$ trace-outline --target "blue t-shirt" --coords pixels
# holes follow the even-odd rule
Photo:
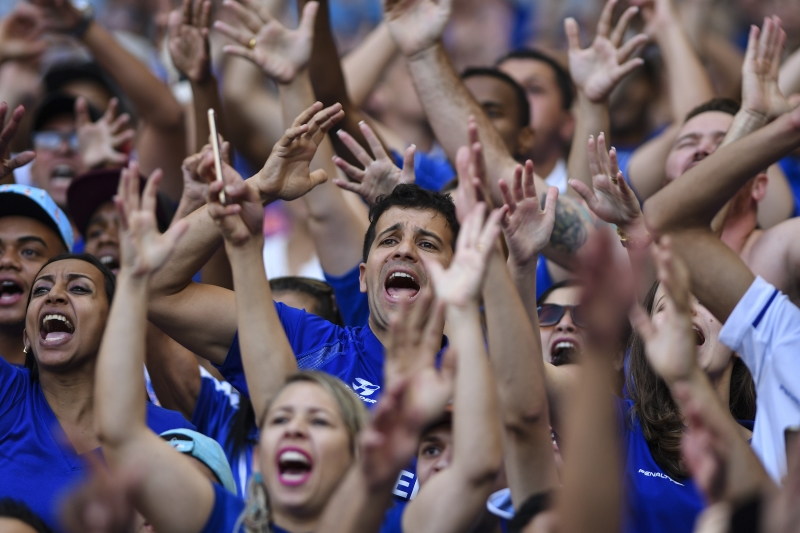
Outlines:
[[[795,202],[795,208],[792,217],[800,216],[800,157],[788,156],[778,162],[786,177],[793,194]]]
[[[384,516],[379,533],[402,533],[402,516],[408,503],[395,501],[393,507],[389,508]]]
[[[360,291],[359,268],[357,264],[352,270],[341,276],[333,276],[327,273],[324,273],[326,281],[333,289],[337,304],[343,318],[345,326],[350,326],[354,327],[363,326],[367,326],[369,314],[369,307],[367,294]]]
[[[60,497],[66,489],[84,480],[87,466],[83,458],[76,453],[47,402],[38,382],[32,384],[28,370],[13,366],[0,359],[0,498],[10,497],[25,503],[53,529],[60,531],[57,506]],[[147,425],[156,433],[178,428],[196,429],[181,414],[158,407],[147,402]],[[98,449],[88,453],[102,453]]]
[[[191,420],[201,433],[217,441],[222,447],[230,464],[237,490],[237,494],[241,497],[245,497],[247,484],[252,474],[253,466],[253,449],[256,445],[259,433],[258,428],[254,425],[249,429],[248,442],[236,452],[228,439],[231,432],[231,424],[240,407],[240,394],[229,383],[218,381],[201,367],[201,387]]]
[[[544,257],[540,255],[537,262],[536,279],[536,300],[538,301],[542,294],[550,288],[553,284],[552,278],[547,266],[547,261]]]
[[[416,151],[414,158],[415,183],[424,189],[438,192],[450,181],[457,175],[441,147],[437,146],[428,152]],[[390,152],[395,163],[399,168],[403,168],[403,155],[393,150]]]
[[[637,418],[631,419],[633,401],[615,398],[621,423],[622,446],[626,456],[624,466],[625,507],[623,513],[623,528],[626,533],[659,533],[690,532],[694,530],[695,520],[704,507],[704,502],[701,494],[691,478],[675,480],[665,474],[655,461],[650,451]]]
[[[369,409],[376,404],[383,384],[383,346],[368,326],[358,327],[339,327],[320,317],[287,306],[281,303],[275,303],[276,309],[287,337],[297,359],[299,370],[319,370],[338,377],[359,396]],[[224,363],[219,369],[223,376],[240,392],[247,395],[247,390],[239,347],[237,332]]]
[[[220,485],[215,483],[213,487],[215,495],[214,504],[213,508],[208,520],[201,533],[239,533],[245,530],[240,526],[236,532],[233,530],[245,508],[245,500],[228,492],[225,488]],[[271,530],[274,533],[290,533],[272,523]]]

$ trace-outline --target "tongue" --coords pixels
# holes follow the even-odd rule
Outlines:
[[[391,287],[387,289],[387,293],[394,298],[411,298],[417,294],[418,290],[410,288],[399,288]]]
[[[54,332],[50,332],[46,334],[45,339],[51,341],[59,341],[64,340],[72,336],[69,332],[55,331]]]
[[[2,292],[0,295],[0,303],[9,303],[14,301],[19,298],[21,293],[17,292]]]

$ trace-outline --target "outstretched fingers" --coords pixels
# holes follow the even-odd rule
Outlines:
[[[611,30],[612,16],[618,0],[609,0],[605,5],[598,20],[597,31],[597,37],[608,37]]]
[[[564,20],[564,28],[567,39],[569,51],[572,52],[576,52],[581,50],[580,39],[580,31],[577,22],[574,18],[570,17]]]
[[[638,6],[630,6],[622,14],[609,38],[610,41],[615,48],[619,48],[632,20],[639,12]]]
[[[380,140],[377,135],[369,125],[365,121],[361,121],[358,126],[368,143],[370,148],[376,159],[388,159],[388,156]]]
[[[236,16],[252,34],[257,34],[266,23],[267,21],[263,20],[257,11],[234,0],[224,0],[223,5],[232,11]],[[247,37],[248,41],[253,37]]]

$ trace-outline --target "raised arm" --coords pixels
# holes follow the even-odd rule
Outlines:
[[[486,204],[477,204],[460,229],[455,255],[449,268],[445,270],[438,262],[425,260],[425,264],[433,282],[436,297],[445,304],[452,348],[457,353],[457,368],[452,419],[453,453],[449,467],[430,478],[407,507],[402,519],[403,531],[453,533],[468,529],[482,512],[502,463],[502,441],[494,379],[484,347],[478,303],[490,253],[499,234],[499,220],[504,210],[494,211],[484,223]]]
[[[216,181],[209,186],[209,214],[215,221],[225,240],[225,247],[231,263],[235,286],[240,288],[236,295],[238,338],[249,394],[257,421],[262,421],[268,404],[284,382],[287,376],[297,371],[297,363],[273,302],[273,297],[262,260],[263,240],[263,212],[258,201],[258,193],[232,174],[228,174],[225,181],[226,205],[220,204],[219,195],[224,183]]]
[[[535,270],[539,251],[546,246],[553,227],[558,188],[550,187],[544,209],[540,207],[533,183],[532,161],[527,161],[524,173],[521,166],[517,167],[511,185],[502,180],[500,184],[505,200],[506,210],[501,222],[509,249],[509,268],[499,246],[495,245],[489,260],[487,279],[483,291],[488,343],[504,431],[504,466],[514,508],[518,510],[529,497],[556,489],[558,482],[551,433],[546,382],[535,297]],[[554,378],[568,377],[569,370],[553,368]],[[509,274],[509,269],[515,274],[516,286]]]
[[[568,176],[591,187],[592,181],[585,150],[583,150],[585,140],[590,136],[599,136],[601,132],[609,132],[610,126],[608,99],[610,94],[623,78],[636,68],[644,64],[641,58],[631,58],[634,52],[647,41],[647,36],[643,34],[637,35],[623,44],[623,38],[632,19],[639,11],[634,5],[625,11],[612,31],[612,14],[619,0],[609,0],[602,11],[598,24],[595,38],[590,47],[581,50],[579,28],[575,19],[569,18],[565,20],[564,25],[569,45],[569,66],[571,76],[577,90],[577,102],[576,125],[568,162]]]
[[[97,362],[95,389],[95,427],[107,462],[112,471],[136,471],[141,477],[141,482],[133,491],[134,504],[154,527],[162,531],[196,533],[202,529],[212,509],[214,497],[212,486],[189,460],[160,439],[146,425],[146,398],[141,368],[144,364],[148,286],[152,273],[165,263],[186,228],[185,224],[177,224],[171,233],[158,235],[155,216],[156,190],[161,173],[151,176],[140,201],[138,166],[134,163],[122,176],[116,202],[121,221],[121,271],[118,277],[114,303],[111,307]]]
[[[798,49],[787,58],[780,69],[779,80],[779,87],[783,95],[791,95],[800,93],[800,49]]]
[[[669,93],[673,124],[660,135],[639,148],[632,156],[628,176],[635,189],[642,199],[647,199],[663,186],[665,177],[664,168],[667,157],[677,134],[679,126],[689,111],[713,98],[714,94],[709,77],[686,34],[678,17],[672,0],[636,0],[646,24],[645,31],[658,45],[663,57]]]
[[[210,131],[207,116],[208,109],[214,109],[217,119],[217,131],[225,137],[226,128],[221,100],[218,90],[218,83],[210,67],[210,49],[208,36],[210,23],[211,0],[184,0],[181,9],[171,12],[169,18],[169,33],[168,46],[171,58],[177,70],[189,79],[192,92],[194,135],[195,150],[199,151],[209,140]]]
[[[181,186],[180,163],[185,156],[185,135],[183,110],[167,86],[160,82],[141,61],[132,55],[107,31],[98,23],[91,21],[79,37],[81,43],[87,47],[101,67],[115,80],[132,102],[144,124],[137,141],[137,149],[142,168],[146,173],[161,167],[165,173],[163,192],[176,201],[180,198]],[[83,15],[69,0],[34,0],[34,4],[44,8],[48,27],[54,31],[71,32],[80,26]]]
[[[397,54],[397,48],[390,34],[386,23],[381,23],[365,37],[361,43],[343,57],[341,61],[348,96],[353,106],[359,108],[365,104],[368,97],[390,63]]]

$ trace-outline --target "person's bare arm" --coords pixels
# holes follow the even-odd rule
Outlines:
[[[779,85],[781,92],[785,95],[792,95],[800,92],[800,48],[787,57],[780,70],[779,81]]]
[[[709,226],[713,218],[747,181],[800,145],[800,108],[786,113],[770,124],[732,143],[720,148],[646,202],[644,211],[648,227],[659,234],[680,229]]]
[[[478,304],[488,259],[499,233],[500,210],[493,212],[484,224],[486,205],[479,203],[466,218],[458,236],[455,255],[447,271],[436,261],[424,261],[432,280],[437,299],[445,305],[452,347],[457,357],[452,427],[453,452],[450,466],[430,479],[406,508],[403,517],[403,531],[447,533],[467,530],[482,512],[502,463],[502,440],[494,378],[484,347]]]
[[[397,48],[391,36],[385,23],[381,23],[365,37],[359,45],[342,58],[341,63],[348,96],[350,101],[354,107],[361,108],[364,104],[385,70],[397,53]]]
[[[162,407],[180,412],[187,420],[191,420],[203,384],[197,359],[193,353],[182,346],[168,336],[150,322],[147,327],[145,363],[156,395]]]
[[[610,120],[608,106],[609,95],[621,80],[629,73],[643,63],[642,58],[631,58],[632,54],[647,41],[647,36],[643,34],[637,35],[623,44],[622,40],[631,20],[639,11],[634,5],[625,11],[612,31],[611,20],[617,0],[609,0],[602,11],[598,24],[595,38],[590,47],[581,50],[578,24],[574,18],[565,19],[564,25],[569,45],[569,66],[571,76],[577,90],[576,125],[568,162],[568,176],[592,187],[592,179],[584,145],[588,136],[597,136],[610,130]]]
[[[636,0],[646,24],[645,31],[658,45],[663,56],[670,97],[673,125],[661,134],[638,149],[632,156],[628,173],[628,177],[641,199],[646,199],[662,188],[664,181],[664,166],[680,125],[689,111],[714,97],[713,89],[709,78],[683,28],[671,0]]]
[[[268,404],[283,384],[287,376],[297,371],[297,363],[273,302],[273,297],[262,260],[263,238],[263,209],[260,209],[258,193],[233,174],[227,174],[225,183],[215,182],[209,186],[209,214],[215,221],[225,239],[225,248],[231,263],[235,286],[241,288],[236,294],[238,340],[249,393],[257,422],[263,420]],[[222,206],[219,197],[224,185],[227,203]]]
[[[599,231],[582,252],[580,274],[585,287],[581,303],[586,314],[587,353],[579,367],[575,390],[570,402],[563,434],[565,463],[563,474],[563,488],[558,500],[558,517],[560,530],[570,533],[597,532],[616,532],[620,530],[623,501],[622,473],[623,469],[619,425],[621,421],[614,403],[613,393],[615,378],[613,361],[617,354],[615,348],[627,321],[627,311],[632,301],[633,291],[629,280],[619,275],[618,264],[614,259],[612,236]]]
[[[182,182],[179,165],[185,156],[186,145],[183,110],[167,86],[160,82],[145,65],[118,43],[116,39],[97,22],[91,22],[80,40],[90,51],[100,66],[112,77],[131,100],[143,123],[137,142],[137,151],[143,172],[148,173],[160,167],[165,175],[162,191],[174,201],[180,198]],[[34,4],[42,7],[45,11],[49,28],[58,31],[66,31],[78,24],[82,14],[67,0],[34,0]]]
[[[522,298],[512,280],[500,247],[496,245],[490,259],[483,295],[489,349],[504,429],[504,465],[513,503],[517,509],[532,495],[555,489],[559,484],[553,451],[545,374],[535,297],[535,275],[519,276],[528,278],[527,294]],[[512,272],[519,273],[534,270],[539,251],[546,246],[553,227],[558,190],[554,187],[549,189],[545,208],[541,209],[533,184],[532,162],[528,161],[525,172],[518,166],[511,184],[501,183],[501,189],[506,199],[506,213],[501,222],[510,252],[509,263]],[[522,254],[528,260],[522,265],[517,265]],[[530,302],[527,310],[522,301]],[[552,367],[556,375],[559,369]]]
[[[162,236],[157,234],[155,213],[156,193],[160,172],[151,176],[140,200],[138,166],[134,163],[122,176],[116,201],[121,219],[121,271],[118,277],[116,291],[98,356],[95,387],[95,426],[105,459],[113,473],[135,468],[142,480],[133,491],[133,502],[149,522],[162,531],[196,533],[202,529],[210,514],[214,503],[214,493],[211,484],[188,460],[153,433],[146,425],[146,398],[141,368],[144,363],[149,278],[169,257],[186,226],[181,223],[169,233]]]
[[[195,133],[195,150],[199,151],[209,140],[210,130],[206,112],[212,108],[215,112],[218,133],[224,137],[226,133],[225,117],[216,79],[210,69],[210,50],[208,34],[209,30],[211,4],[210,0],[202,0],[198,2],[191,0],[184,0],[182,9],[173,11],[169,18],[169,35],[168,46],[173,63],[177,69],[189,79],[192,91],[192,95]]]

